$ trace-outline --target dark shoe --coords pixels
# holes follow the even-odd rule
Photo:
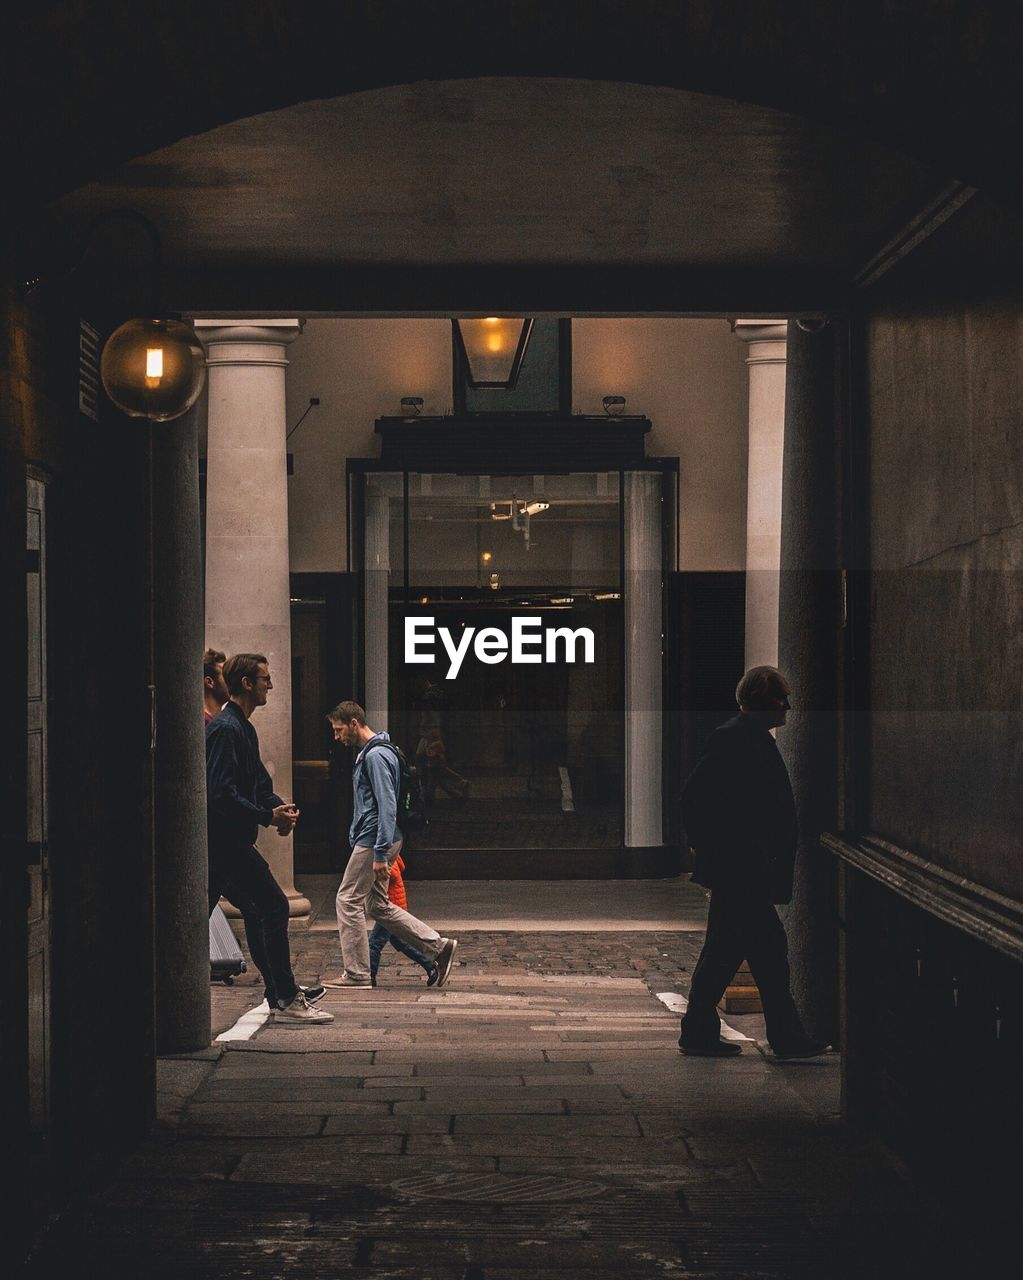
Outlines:
[[[436,963],[426,970],[427,976],[427,987],[429,988],[437,985],[439,980],[440,971]]]
[[[690,1045],[679,1042],[679,1050],[683,1055],[720,1058],[729,1058],[741,1055],[741,1045],[736,1042],[720,1040],[703,1045],[699,1044]]]
[[[436,958],[437,979],[434,985],[441,987],[448,981],[452,965],[454,952],[458,944],[456,939],[442,939],[442,947]]]
[[[377,979],[374,974],[371,978],[371,987],[376,988],[377,984]]]
[[[789,1061],[809,1059],[818,1057],[829,1051],[831,1047],[829,1043],[807,1039],[790,1046],[773,1050],[773,1055],[776,1061]]]

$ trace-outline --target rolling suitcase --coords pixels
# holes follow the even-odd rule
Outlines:
[[[246,970],[246,964],[239,945],[219,903],[209,917],[209,936],[211,981],[220,981],[229,986],[233,982],[233,978]]]

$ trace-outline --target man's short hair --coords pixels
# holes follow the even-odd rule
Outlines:
[[[215,680],[217,673],[216,668],[223,665],[226,661],[226,656],[224,653],[208,647],[203,656],[204,674],[204,678],[209,678]]]
[[[353,701],[342,701],[329,712],[327,717],[332,723],[347,724],[354,719],[362,726],[367,725],[366,714],[362,706]]]
[[[254,683],[258,673],[259,665],[268,665],[268,660],[265,655],[250,653],[234,654],[224,663],[223,676],[228,690],[231,695],[238,695],[244,692],[243,679],[247,678]]]
[[[772,698],[774,691],[785,685],[785,678],[779,670],[770,666],[755,666],[746,671],[736,687],[735,698],[739,706],[746,706],[754,710],[762,707]]]

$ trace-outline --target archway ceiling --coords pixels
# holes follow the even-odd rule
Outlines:
[[[165,240],[169,302],[183,310],[439,311],[524,303],[532,309],[618,311],[747,309],[758,304],[791,311],[830,305],[856,269],[943,183],[941,175],[884,148],[782,112],[682,90],[598,81],[493,78],[403,85],[298,105],[236,121],[128,163],[50,206],[61,229],[76,237],[102,209],[133,208],[155,220]],[[124,228],[104,235],[91,256],[110,271],[125,263]]]

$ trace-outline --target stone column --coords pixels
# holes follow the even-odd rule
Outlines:
[[[749,377],[745,666],[778,665],[779,575],[782,507],[782,477],[786,390],[786,323],[774,320],[736,320],[732,328],[736,336],[748,345]]]
[[[266,654],[274,684],[266,706],[255,711],[252,722],[259,736],[262,758],[282,799],[292,799],[291,647],[285,384],[286,348],[301,332],[300,320],[197,320],[194,325],[207,348],[209,366],[206,533],[206,644],[228,653],[255,652]],[[310,903],[293,888],[293,837],[281,838],[273,828],[261,831],[257,845],[289,899],[292,916],[308,915]]]
[[[819,834],[837,824],[839,751],[840,641],[843,617],[840,566],[836,325],[806,331],[793,321],[789,326],[781,564],[779,665],[792,684],[793,711],[777,738],[792,780],[800,827],[793,902],[786,914],[794,995],[810,1032],[826,1040],[835,1037],[837,1016],[837,950],[834,860],[819,848]]]
[[[154,768],[155,885],[155,1041],[157,1053],[182,1053],[206,1047],[210,1039],[210,998],[207,887],[207,847],[202,699],[199,666],[203,646],[202,571],[199,505],[197,417],[195,409],[179,420],[151,425],[152,441],[154,683],[156,691],[156,734]]]

